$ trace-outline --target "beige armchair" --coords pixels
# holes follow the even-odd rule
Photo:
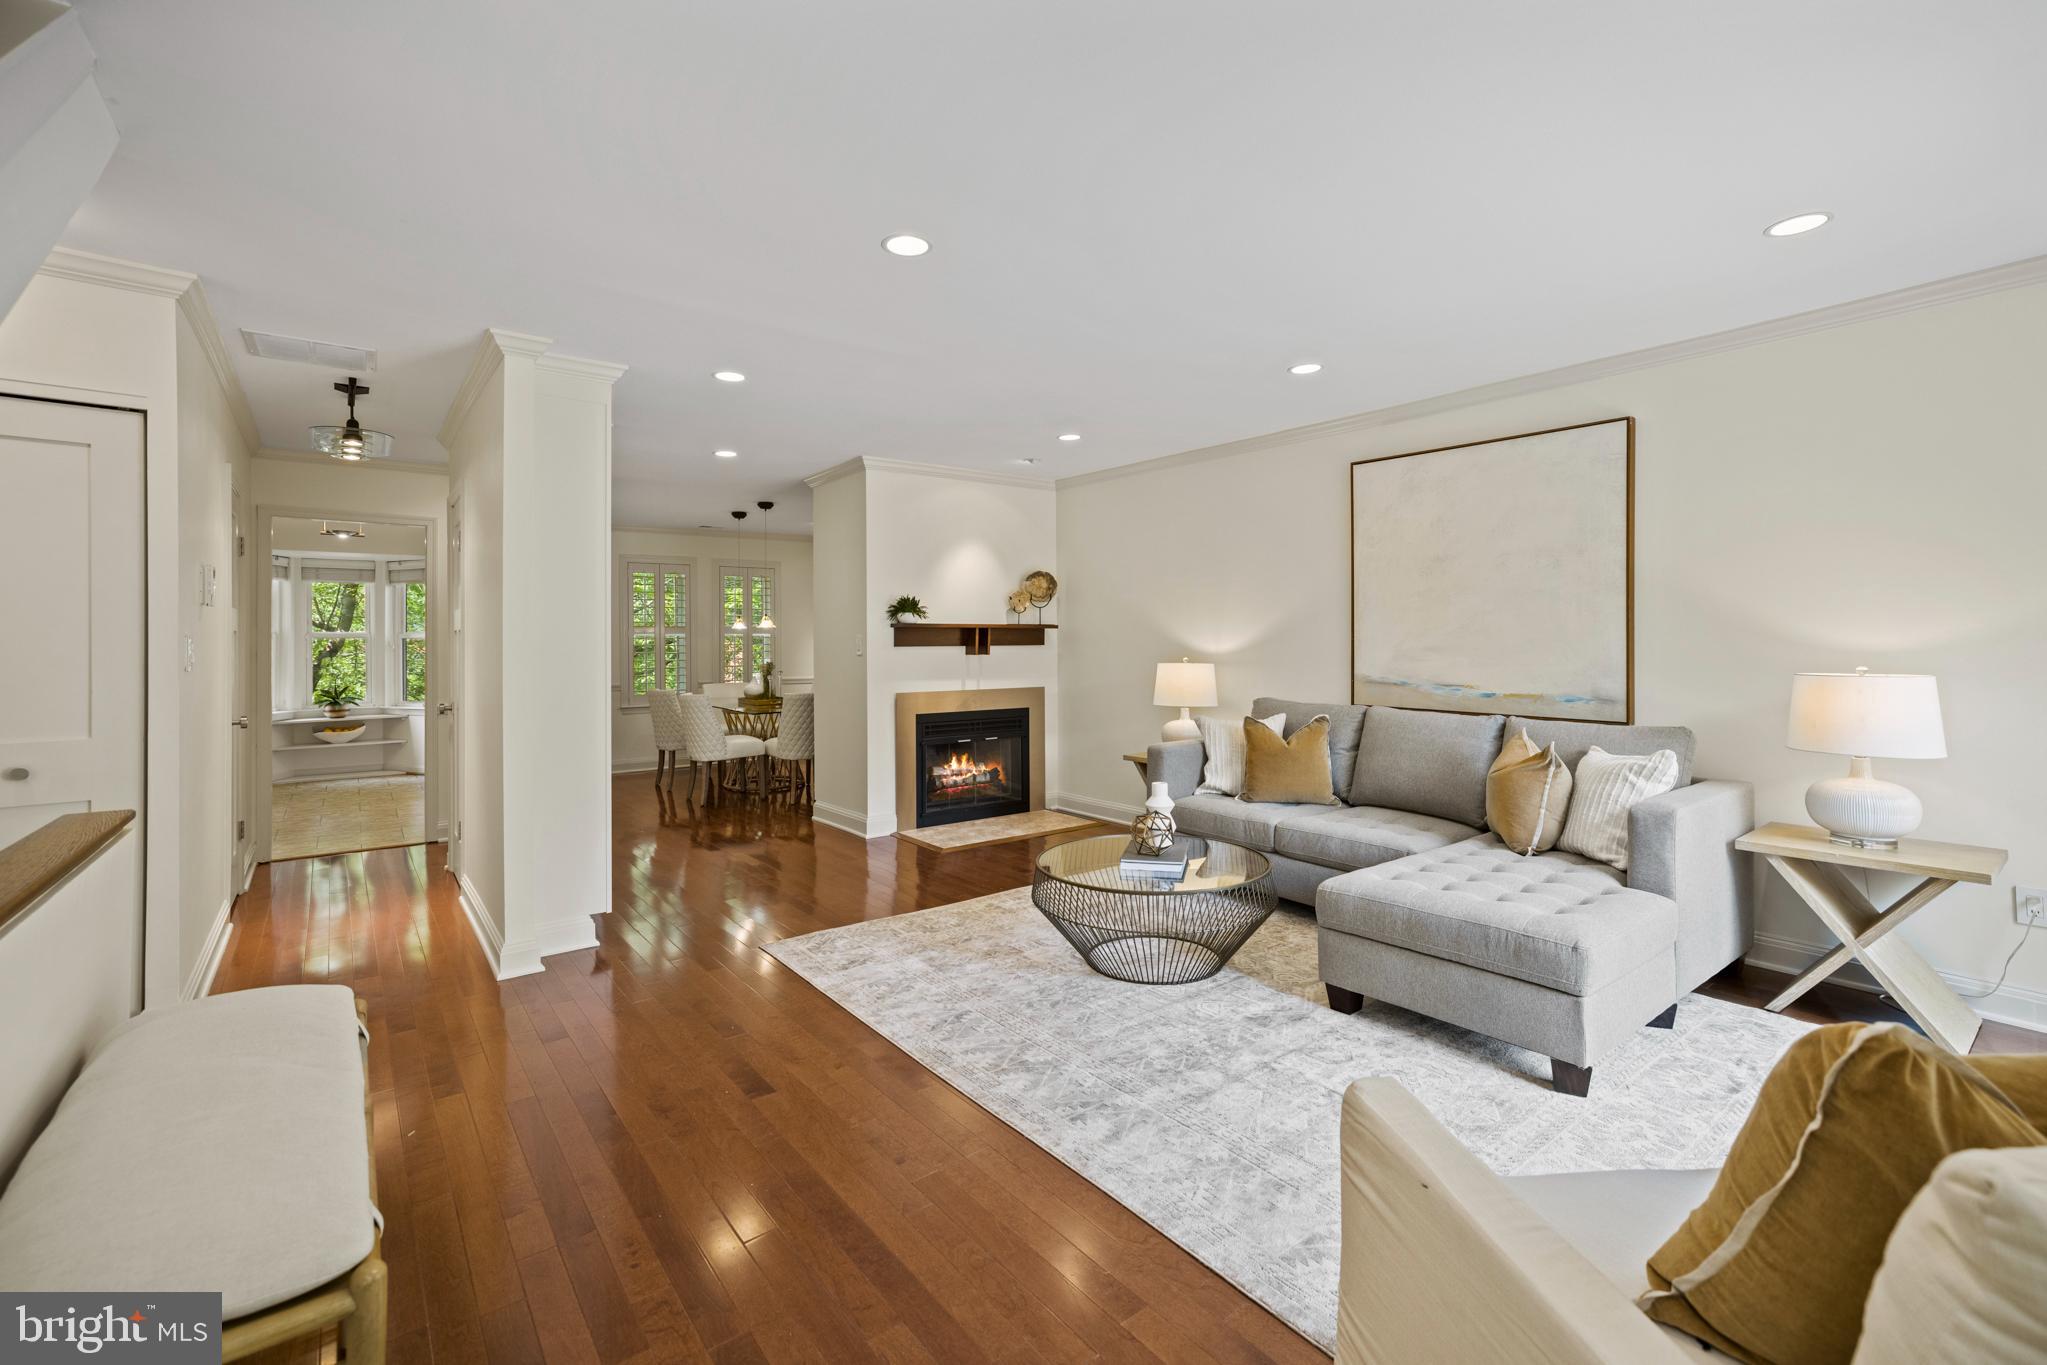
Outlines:
[[[1512,1361],[1520,1365],[1650,1365],[1699,1361],[1707,1354],[1698,1342],[1651,1321],[1633,1303],[1646,1286],[1646,1260],[1710,1190],[1716,1171],[1630,1171],[1506,1178],[1493,1174],[1396,1081],[1369,1078],[1350,1085],[1342,1106],[1341,1260],[1336,1365],[1432,1365],[1436,1362]]]

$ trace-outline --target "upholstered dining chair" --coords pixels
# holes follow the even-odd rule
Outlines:
[[[721,787],[724,765],[734,762],[765,762],[765,742],[758,738],[727,733],[721,714],[707,697],[684,693],[676,696],[683,722],[684,752],[693,765],[689,796],[693,802],[697,773],[705,774],[707,781],[706,799]]]
[[[815,733],[815,695],[806,693],[784,697],[778,733],[766,741],[766,753],[770,764],[787,763],[790,769],[789,790],[793,801],[800,795],[807,804],[810,799]]]
[[[656,690],[648,693],[649,711],[657,754],[655,784],[661,787],[665,770],[668,785],[672,786],[677,756],[686,746],[683,712],[674,691]]]

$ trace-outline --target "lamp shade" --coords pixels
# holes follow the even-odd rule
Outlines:
[[[1172,707],[1214,707],[1217,703],[1216,673],[1213,663],[1183,661],[1162,662],[1157,665],[1154,705]]]
[[[1865,757],[1927,759],[1947,756],[1936,679],[1933,675],[1876,674],[1860,669],[1852,673],[1804,673],[1793,675],[1787,743],[1793,749]]]

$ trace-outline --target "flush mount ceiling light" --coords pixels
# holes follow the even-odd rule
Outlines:
[[[1296,376],[1304,376],[1316,374],[1322,370],[1323,366],[1318,362],[1303,362],[1289,366],[1289,373]]]
[[[720,381],[730,383],[740,383],[745,381],[746,377],[743,373],[731,370],[721,370],[714,373],[714,378]]]
[[[332,525],[323,520],[318,534],[344,541],[362,537],[364,533],[363,523]]]
[[[343,426],[317,425],[309,428],[309,437],[315,448],[338,460],[356,462],[368,458],[384,458],[390,455],[393,440],[388,434],[363,428],[355,416],[355,399],[370,392],[367,386],[361,386],[353,375],[344,382],[334,384],[334,389],[347,395],[348,417]]]
[[[882,243],[883,248],[892,254],[905,257],[915,257],[928,253],[932,246],[927,239],[911,234],[896,234],[885,238]]]
[[[1015,460],[1015,462],[1022,465],[1033,466],[1038,464],[1042,461],[1035,457],[1020,457]]]
[[[1078,442],[1082,437],[1077,433],[1066,433],[1060,435],[1057,439],[1062,442]]]
[[[738,454],[737,450],[724,449],[714,450],[714,457],[721,459],[733,459],[737,458]]]
[[[1774,223],[1766,229],[1766,235],[1774,237],[1788,237],[1806,233],[1825,225],[1830,219],[1830,214],[1823,212],[1812,212],[1792,216]]]

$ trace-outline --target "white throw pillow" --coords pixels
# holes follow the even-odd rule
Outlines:
[[[1245,778],[1246,748],[1242,728],[1245,718],[1228,719],[1199,715],[1195,719],[1206,753],[1206,763],[1197,794],[1217,794],[1235,796],[1241,792]],[[1275,734],[1283,736],[1284,713],[1256,719]]]
[[[1566,824],[1556,846],[1626,871],[1629,851],[1629,819],[1632,808],[1644,800],[1669,792],[1677,785],[1678,756],[1667,748],[1647,756],[1613,755],[1593,745],[1576,767]]]
[[[2015,1365],[2047,1359],[2047,1147],[1966,1150],[1947,1157],[1913,1199],[1892,1231],[1865,1304],[1862,1330],[1852,1365],[1895,1365],[1942,1360],[1968,1361],[1975,1365]]]

